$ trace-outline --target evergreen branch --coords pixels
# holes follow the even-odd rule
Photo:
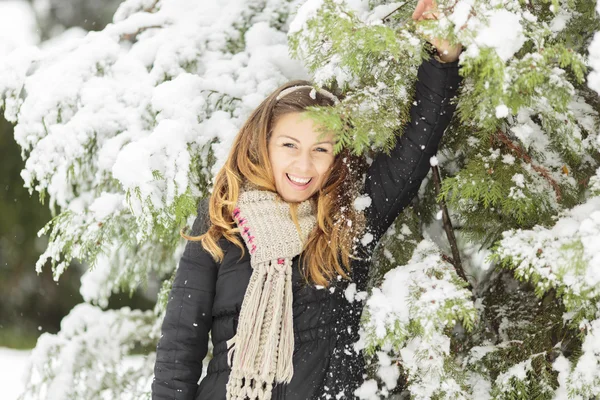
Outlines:
[[[458,247],[449,215],[445,200],[443,198],[439,200],[439,204],[442,210],[443,220],[443,224],[451,249],[453,255],[452,259],[446,256],[442,256],[449,260],[456,270],[457,274],[466,282],[469,283],[468,279],[463,268]],[[438,166],[432,166],[434,184],[437,198],[441,192],[441,179]],[[471,289],[470,283],[468,288]]]
[[[549,182],[552,186],[556,194],[557,200],[559,203],[562,198],[561,190],[558,184],[550,175],[549,171],[545,168],[541,166],[537,165],[533,163],[530,155],[520,146],[514,143],[511,139],[507,137],[505,133],[498,129],[496,137],[510,149],[514,153],[521,159],[527,163],[531,165],[531,167]]]
[[[406,2],[402,4],[396,8],[381,19],[384,23],[390,16],[399,11],[406,6],[406,5],[410,3],[407,0]]]

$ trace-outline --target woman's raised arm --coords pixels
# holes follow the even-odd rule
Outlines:
[[[456,106],[451,101],[457,92],[461,79],[458,73],[458,61],[441,63],[432,56],[419,67],[417,78],[415,100],[410,111],[410,120],[404,129],[404,134],[397,141],[395,148],[387,155],[383,153],[378,154],[368,170],[364,191],[372,198],[371,206],[366,210],[368,229],[374,235],[373,246],[416,194],[422,181],[428,173],[430,166],[430,158],[436,153],[443,133],[453,116]]]

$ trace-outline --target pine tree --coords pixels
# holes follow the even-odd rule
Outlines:
[[[410,18],[416,2],[385,4],[376,0],[263,0],[198,3],[169,0],[126,0],[106,29],[43,51],[33,48],[15,52],[0,64],[0,98],[6,119],[15,123],[15,137],[27,162],[22,174],[27,189],[38,191],[55,215],[43,231],[51,240],[37,267],[50,258],[57,281],[73,258],[88,262],[91,270],[81,279],[85,302],[68,316],[59,335],[42,335],[34,352],[28,397],[39,398],[52,391],[60,398],[93,399],[123,392],[140,399],[151,377],[152,355],[128,370],[119,367],[127,354],[156,342],[173,271],[183,246],[177,231],[193,219],[198,199],[209,195],[211,178],[223,163],[234,135],[252,109],[278,85],[292,78],[308,77],[345,95],[337,107],[311,110],[312,117],[336,133],[342,145],[368,157],[391,148],[408,117],[417,67],[427,55],[426,37],[444,36],[465,46],[460,63],[464,80],[457,103],[457,113],[417,197],[385,235],[377,249],[369,292],[356,295],[366,301],[360,345],[371,362],[369,379],[357,393],[362,398],[389,398],[402,391],[417,399],[441,398],[589,398],[600,395],[600,299],[599,288],[600,197],[599,78],[600,69],[599,8],[588,0],[517,1],[439,0],[442,20],[415,22]],[[131,292],[155,277],[165,278],[154,312],[103,311],[112,292]],[[101,330],[89,322],[102,319]],[[297,61],[287,58],[288,47]]]

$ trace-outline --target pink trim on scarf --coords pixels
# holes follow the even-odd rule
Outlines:
[[[237,223],[242,229],[242,235],[246,236],[248,243],[252,245],[250,249],[250,253],[252,254],[256,251],[257,247],[253,243],[255,236],[251,235],[250,229],[247,225],[247,219],[240,217],[240,210],[237,206],[233,211],[233,217],[237,222]]]

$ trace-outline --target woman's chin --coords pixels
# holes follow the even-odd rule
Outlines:
[[[287,202],[292,203],[297,202],[301,202],[309,199],[314,193],[310,192],[303,193],[299,192],[294,192],[290,193],[289,191],[286,191],[282,193],[282,191],[278,191],[278,193],[282,198],[284,200]]]
[[[298,203],[308,199],[310,197],[295,195],[297,196],[281,196],[286,202],[291,203]]]

